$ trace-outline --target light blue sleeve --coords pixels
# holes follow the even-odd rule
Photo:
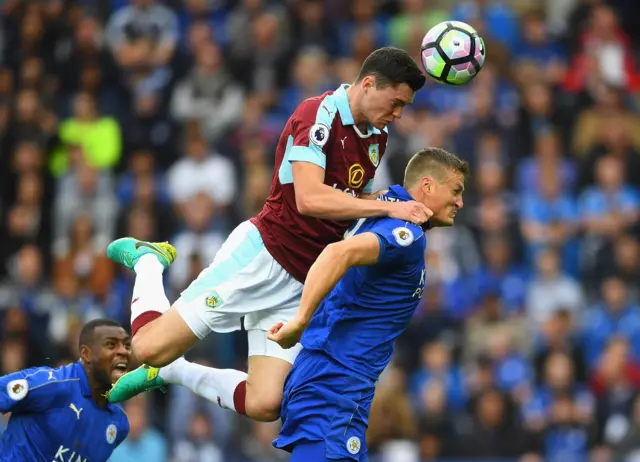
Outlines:
[[[370,194],[374,192],[373,190],[374,182],[375,179],[372,178],[365,186],[363,190],[363,193],[368,194]]]
[[[281,184],[293,184],[292,163],[297,161],[311,163],[325,169],[326,165],[326,158],[325,147],[330,145],[331,129],[337,110],[335,99],[329,94],[318,106],[307,101],[298,106],[292,118],[292,129],[286,143],[284,157],[279,169],[279,179]]]
[[[325,146],[330,146],[331,129],[334,120],[338,111],[337,106],[337,101],[335,95],[327,95],[318,106],[307,104],[301,107],[296,111],[298,120],[296,124],[296,133],[293,134],[294,140],[289,157],[289,161],[302,161],[311,162],[324,168],[326,167],[326,161]]]
[[[326,156],[315,144],[310,146],[294,146],[285,154],[286,158],[289,162],[293,162],[297,161],[308,162],[318,166],[324,169],[326,168]]]

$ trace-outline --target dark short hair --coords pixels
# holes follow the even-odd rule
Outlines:
[[[464,176],[465,181],[467,180],[470,172],[470,168],[468,162],[449,152],[443,149],[434,147],[429,147],[421,150],[415,154],[409,161],[405,170],[404,182],[404,186],[410,188],[426,174],[432,174],[440,179],[445,171],[452,171],[460,173]]]
[[[374,76],[376,79],[376,88],[384,88],[390,86],[396,86],[403,83],[407,84],[415,93],[424,86],[426,79],[425,75],[422,73],[413,59],[407,52],[401,49],[393,47],[385,47],[376,50],[367,57],[364,62],[355,83],[361,82],[366,76]]]
[[[109,327],[114,327],[125,328],[119,322],[109,319],[104,318],[100,318],[87,322],[82,328],[79,337],[79,342],[78,346],[80,350],[84,344],[88,346],[92,344],[94,340],[94,333],[97,328],[106,326]]]

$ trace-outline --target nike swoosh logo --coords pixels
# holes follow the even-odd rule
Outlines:
[[[145,242],[136,242],[135,247],[136,250],[140,249],[138,248],[144,247],[149,248],[155,251],[160,252],[160,249],[159,249],[152,245]]]

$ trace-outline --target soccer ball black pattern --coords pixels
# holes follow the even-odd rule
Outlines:
[[[484,41],[472,27],[465,23],[457,21],[447,21],[434,26],[424,37],[421,49],[421,59],[425,70],[436,82],[453,85],[463,85],[472,80],[479,72],[484,64],[485,56],[485,48]]]

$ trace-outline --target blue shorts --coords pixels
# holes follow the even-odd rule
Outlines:
[[[307,443],[299,444],[294,446],[289,462],[351,462],[352,458],[346,459],[327,459],[326,452],[326,443],[324,442]],[[360,462],[367,462],[367,457],[366,453],[360,456]]]
[[[366,433],[371,404],[375,393],[375,381],[347,369],[322,352],[304,349],[297,358],[285,383],[281,414],[283,426],[278,437],[273,443],[274,447],[279,448],[297,455],[302,451],[322,451],[321,447],[313,443],[324,442],[324,459],[317,460],[343,460],[363,462],[367,460]],[[316,461],[307,457],[306,462]]]

